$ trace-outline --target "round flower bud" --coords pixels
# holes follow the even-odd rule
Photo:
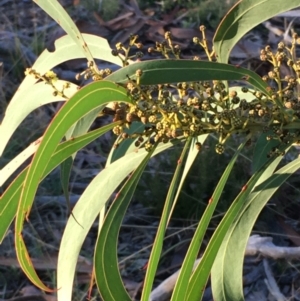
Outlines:
[[[215,150],[217,154],[223,154],[225,150],[225,148],[223,144],[219,143],[217,145],[216,143]]]
[[[197,37],[194,37],[193,39],[193,43],[198,44],[200,41],[201,40]]]
[[[203,145],[199,142],[197,142],[195,143],[195,147],[199,152],[201,150],[202,146]]]
[[[165,32],[165,36],[164,34],[165,38],[166,39],[171,39],[172,37],[171,33],[172,32],[169,31]]]
[[[235,90],[231,90],[233,91],[230,91],[229,96],[233,98],[237,96],[237,92]]]
[[[113,49],[111,52],[112,55],[114,56],[118,56],[119,53],[118,52],[116,49]]]

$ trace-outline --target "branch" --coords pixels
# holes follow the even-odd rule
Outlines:
[[[281,258],[290,259],[300,258],[300,247],[283,247],[275,246],[272,241],[273,239],[270,237],[261,237],[258,235],[252,235],[249,239],[246,247],[245,254],[247,256],[251,256],[260,255],[264,257],[268,257],[273,259],[277,259]],[[150,296],[150,301],[164,301],[170,298],[178,276],[180,269],[173,274],[165,280],[157,287],[153,290]],[[200,259],[197,259],[195,262],[194,267],[199,263]],[[267,280],[270,280],[269,276]]]

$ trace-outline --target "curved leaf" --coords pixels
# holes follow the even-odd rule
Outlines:
[[[286,1],[278,0],[242,0],[232,7],[232,8],[223,19],[218,27],[213,40],[214,49],[216,53],[218,61],[223,63],[227,63],[231,51],[237,42],[250,30],[264,21],[282,12],[284,12],[299,6],[299,0],[293,0]]]
[[[189,82],[207,80],[237,80],[246,81],[264,93],[269,94],[266,83],[254,72],[244,68],[221,63],[200,61],[186,60],[155,60],[151,61],[148,61],[136,63],[123,68],[109,75],[106,79],[119,83],[128,83],[128,75],[131,79],[136,80],[136,71],[140,69],[142,73],[140,80],[141,85],[150,85],[183,82]]]
[[[0,216],[1,220],[0,227],[0,243],[2,243],[6,233],[16,214],[21,193],[22,186],[25,179],[28,168],[27,166],[14,180],[1,196],[0,201]],[[108,125],[107,125],[76,138],[67,141],[60,144],[57,148],[45,170],[41,180],[45,177],[56,167],[64,160],[69,156],[85,146],[114,127],[117,123],[113,123]]]
[[[268,86],[256,73],[247,69],[231,65],[213,62],[190,60],[154,60],[141,62],[130,65],[119,70],[106,77],[106,79],[119,83],[128,83],[128,75],[131,79],[136,80],[136,71],[140,69],[142,70],[142,74],[140,78],[140,83],[146,85],[182,82],[189,82],[207,80],[236,80],[247,81],[247,82],[268,95],[269,93],[267,88]]]
[[[263,181],[261,178],[257,181],[256,186],[246,200],[247,205],[243,209],[240,214],[238,219],[233,223],[226,236],[223,242],[213,267],[212,272],[212,286],[214,297],[216,301],[227,300],[244,300],[243,294],[242,277],[243,266],[245,249],[252,229],[261,211],[276,191],[288,178],[293,173],[300,167],[300,161],[298,159],[291,162]],[[280,157],[275,159],[267,169],[271,172],[275,170],[282,158]]]
[[[125,89],[110,82],[104,81],[99,81],[88,85],[82,89],[69,100],[63,106],[52,121],[46,132],[38,149],[30,165],[25,179],[23,188],[19,202],[15,226],[15,245],[17,253],[17,257],[21,267],[31,281],[37,286],[45,290],[49,290],[40,280],[37,275],[31,262],[22,236],[22,232],[24,220],[28,218],[33,201],[39,182],[50,159],[58,144],[68,129],[86,114],[107,102],[114,101],[130,102]]]
[[[158,265],[163,245],[164,237],[168,222],[174,198],[178,183],[180,179],[181,171],[183,167],[183,162],[185,159],[188,150],[193,140],[190,136],[186,141],[182,152],[177,162],[177,166],[172,179],[165,202],[163,210],[154,242],[152,248],[145,277],[144,282],[143,290],[142,292],[141,301],[148,301],[149,299]]]
[[[62,28],[72,39],[76,43],[77,47],[76,51],[79,52],[91,62],[94,62],[94,59],[86,42],[83,38],[80,32],[68,13],[64,9],[58,1],[45,1],[33,0],[36,4],[42,8],[44,12],[45,12],[62,27]]]
[[[75,269],[81,247],[91,227],[99,213],[102,210],[112,194],[127,176],[140,164],[148,153],[143,149],[136,152],[134,151],[125,155],[125,156],[109,165],[96,176],[88,186],[76,204],[73,210],[73,214],[78,222],[78,224],[71,216],[69,219],[65,228],[61,242],[58,259],[57,278],[59,289],[57,293],[59,301],[72,301],[72,292]],[[173,143],[169,142],[157,146],[153,155],[155,155],[171,147]],[[64,277],[67,273],[68,277]]]
[[[53,88],[49,85],[47,85],[43,82],[41,82],[22,90],[22,95],[18,101],[11,101],[6,111],[2,122],[0,126],[0,134],[1,138],[0,147],[0,154],[2,153],[7,143],[11,137],[14,132],[24,119],[33,111],[37,108],[49,103],[61,101],[66,101],[60,96],[53,96]],[[74,84],[70,83],[70,88],[64,90],[67,97],[70,97],[75,94],[78,90],[78,86]],[[68,82],[60,80],[55,83],[56,89],[62,90],[63,86]]]
[[[25,117],[36,108],[44,104],[56,101],[60,101],[65,100],[58,96],[54,97],[53,94],[53,89],[43,83],[36,84],[37,80],[32,75],[27,75],[12,98],[9,104],[0,128],[0,136],[2,137],[0,145],[0,156],[2,153],[7,143],[13,132]],[[79,46],[73,41],[71,37],[66,35],[55,41],[55,52],[49,52],[46,48],[31,68],[43,75],[54,67],[62,63],[72,59],[83,58],[84,56],[81,52],[77,51]],[[122,63],[120,59],[111,55],[111,49],[106,39],[88,34],[82,34],[94,58],[110,62],[117,65],[121,65]],[[65,94],[70,98],[77,90],[77,86],[71,83],[70,82],[71,88],[65,90]],[[61,90],[62,85],[58,84],[57,88]],[[45,96],[41,99],[40,95]],[[64,83],[64,81],[57,81],[60,82]],[[25,109],[20,109],[21,107]]]
[[[118,267],[117,251],[118,237],[123,218],[134,193],[139,180],[153,152],[153,150],[147,154],[143,160],[129,177],[124,185],[117,195],[106,216],[96,243],[94,260],[95,264],[95,277],[98,288],[103,299],[109,301],[117,300],[132,301],[123,284]]]
[[[187,295],[187,290],[194,263],[208,226],[222,193],[229,176],[236,161],[240,153],[248,140],[251,136],[248,136],[244,143],[240,145],[238,149],[227,166],[222,176],[217,185],[215,190],[201,219],[196,229],[195,233],[191,242],[183,263],[176,282],[172,296],[171,301],[190,300],[186,297]],[[205,273],[206,273],[204,277],[208,277],[210,270],[205,269]],[[201,301],[201,298],[197,299]]]
[[[201,149],[201,146],[205,141],[209,135],[208,134],[204,134],[197,137],[194,137],[190,147],[186,162],[185,161],[184,168],[177,190],[172,207],[170,212],[169,219],[170,220],[172,214],[176,204],[181,191],[183,185],[188,173],[194,162]],[[196,144],[200,142],[200,149],[199,149]]]
[[[78,47],[77,45],[71,37],[67,35],[55,40],[55,49],[53,52],[49,52],[46,48],[42,53],[37,59],[32,67],[36,71],[43,75],[54,67],[69,60],[83,58],[84,56],[82,53],[77,51]],[[116,65],[121,66],[122,64],[121,60],[116,57],[111,55],[111,49],[106,39],[92,35],[88,34],[82,34],[85,40],[89,47],[94,58],[99,59],[110,62]],[[23,94],[24,90],[36,83],[38,81],[33,76],[27,75],[21,84],[11,101],[11,102],[15,102],[18,97]]]
[[[224,239],[233,222],[234,222],[239,215],[242,209],[246,206],[245,202],[249,194],[255,186],[257,182],[266,169],[262,168],[256,172],[241,190],[241,191],[233,202],[221,221],[218,226],[210,240],[202,257],[200,262],[194,271],[191,278],[189,283],[188,290],[187,300],[192,301],[196,301],[201,300],[212,267]],[[267,168],[272,161],[269,161],[265,167]]]
[[[87,114],[73,125],[66,133],[65,135],[66,139],[77,137],[87,132],[90,127],[95,120],[99,113],[103,108],[106,105],[103,105],[93,110]],[[70,211],[70,204],[68,186],[69,188],[69,180],[71,171],[73,164],[73,159],[75,158],[76,154],[77,153],[73,153],[68,159],[63,162],[62,163],[60,167],[61,169],[61,174],[60,172],[61,177],[61,181],[62,187],[68,206],[68,207]]]

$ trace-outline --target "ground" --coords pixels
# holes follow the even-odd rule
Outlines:
[[[147,49],[157,41],[162,41],[165,31],[170,31],[176,42],[182,47],[182,57],[190,58],[197,54],[204,58],[204,53],[191,43],[192,37],[201,35],[198,26],[203,22],[207,27],[207,38],[211,40],[216,20],[225,12],[225,7],[216,17],[209,14],[195,16],[195,7],[185,7],[179,4],[162,7],[150,2],[148,7],[135,1],[122,1],[121,10],[104,8],[101,15],[101,9],[87,6],[85,1],[64,0],[62,3],[72,16],[81,31],[96,34],[108,39],[113,48],[116,42],[126,43],[130,34],[138,34],[144,46],[145,59],[150,58]],[[178,155],[180,150],[174,148],[169,152],[153,160],[143,176],[132,204],[129,209],[120,234],[119,247],[120,269],[125,284],[132,296],[138,298],[151,245],[155,235],[162,206]],[[48,17],[31,1],[21,1],[7,0],[0,3],[0,13],[2,17],[0,23],[0,77],[0,121],[10,99],[23,77],[24,69],[30,66],[45,47],[51,50],[55,40],[63,34],[57,24]],[[201,175],[199,184],[199,167],[192,170],[188,182],[184,187],[179,209],[169,227],[159,270],[157,274],[156,285],[178,269],[181,263],[196,224],[226,163],[226,158],[212,162],[211,139],[197,162],[198,166],[206,166],[205,176]],[[51,286],[55,283],[56,260],[61,236],[69,213],[59,183],[59,171],[55,170],[40,186],[29,222],[23,232],[36,268],[45,282]],[[264,211],[254,230],[262,235],[272,235],[277,244],[287,246],[299,246],[299,193],[296,178],[292,178]],[[275,44],[283,37],[288,41],[290,33],[286,31],[292,17],[286,16],[272,19],[270,24],[261,25],[244,38],[232,52],[231,62],[257,69],[263,75],[266,67],[258,61],[259,50],[265,42]],[[29,282],[17,266],[13,242],[13,227],[0,247],[0,298],[15,300],[23,293],[24,300],[33,300]],[[111,134],[78,154],[73,170],[70,184],[72,191],[71,203],[75,203],[89,181],[104,167],[105,158],[114,138]],[[31,114],[14,136],[0,163],[1,168],[28,143],[38,138],[57,109],[55,104],[46,108],[42,108]],[[93,253],[93,247],[97,233],[97,223],[95,223],[84,244],[78,268],[74,300],[85,300],[88,291]],[[295,300],[299,300],[299,266],[295,263],[282,261],[272,261],[273,273],[283,293],[287,296],[293,295]],[[264,284],[264,271],[261,260],[247,258],[245,268],[245,276],[252,272],[252,276],[244,279],[245,293],[256,291],[256,300],[273,300]],[[225,192],[225,201],[219,209],[205,241],[207,244],[209,236],[229,203],[250,174],[250,150],[238,164],[245,166],[244,171],[234,173]],[[75,81],[75,75],[86,63],[77,61],[59,66],[56,70],[61,77]],[[209,175],[209,166],[214,163],[217,175]],[[205,301],[212,299],[208,288]],[[50,295],[43,295],[44,300],[56,297]],[[105,120],[96,122],[95,127],[100,126]],[[94,300],[100,300],[95,291]],[[293,26],[297,29],[298,24],[294,21]],[[234,1],[225,1],[228,6]]]

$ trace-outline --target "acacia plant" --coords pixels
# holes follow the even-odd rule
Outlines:
[[[44,51],[31,68],[26,70],[26,77],[10,102],[0,128],[0,153],[4,150],[14,132],[25,117],[38,107],[51,102],[66,101],[54,117],[42,137],[29,146],[1,170],[0,185],[4,184],[25,160],[32,156],[31,163],[18,174],[0,197],[0,236],[2,241],[13,220],[15,227],[15,245],[18,261],[25,274],[36,286],[46,291],[52,291],[39,278],[30,259],[22,234],[23,226],[30,217],[30,212],[39,183],[57,166],[61,166],[61,177],[66,196],[71,166],[77,151],[107,132],[112,130],[118,138],[107,160],[106,167],[89,184],[75,206],[65,228],[60,246],[57,270],[58,301],[71,301],[75,268],[83,242],[96,218],[100,216],[99,233],[94,252],[94,273],[96,284],[104,301],[131,300],[123,285],[118,267],[117,250],[118,233],[124,216],[140,178],[150,158],[177,144],[183,148],[167,195],[146,271],[141,300],[148,301],[161,254],[164,235],[171,215],[185,178],[197,155],[201,155],[201,147],[208,135],[214,135],[219,138],[215,146],[216,156],[226,152],[226,144],[237,132],[244,139],[226,168],[198,224],[184,261],[172,295],[171,301],[201,300],[210,273],[214,300],[243,300],[242,279],[242,269],[245,247],[253,226],[259,214],[272,195],[300,166],[300,158],[295,159],[278,169],[278,165],[286,152],[296,143],[300,142],[300,107],[299,100],[300,63],[295,54],[299,36],[294,33],[291,47],[280,42],[276,51],[267,46],[261,50],[261,60],[271,62],[272,68],[263,78],[251,70],[228,64],[228,59],[232,48],[246,32],[263,21],[279,13],[299,6],[299,0],[282,1],[278,0],[240,0],[228,13],[217,28],[213,41],[213,49],[208,48],[205,36],[205,27],[200,27],[204,39],[195,38],[194,42],[203,47],[208,57],[208,61],[181,59],[180,47],[173,42],[171,34],[167,32],[164,40],[156,43],[149,51],[160,53],[163,58],[132,63],[129,51],[136,49],[135,57],[140,59],[142,55],[141,45],[136,35],[131,37],[128,45],[117,44],[115,49],[110,49],[107,41],[99,37],[80,33],[69,16],[57,1],[34,1],[57,22],[68,34],[55,42],[55,52]],[[233,201],[212,236],[199,264],[193,269],[194,263],[211,218],[237,158],[249,139],[258,135],[253,159],[253,174]],[[52,69],[60,63],[77,58],[87,58],[87,69],[77,76],[91,78],[92,82],[79,89],[75,84],[58,79]],[[96,117],[110,113],[114,116],[112,122],[95,130],[89,130]],[[121,66],[116,72],[98,67],[93,59],[102,59]],[[126,180],[106,213],[105,206],[110,196]],[[281,65],[289,67],[290,75],[282,77]],[[233,87],[232,82],[239,83]]]

